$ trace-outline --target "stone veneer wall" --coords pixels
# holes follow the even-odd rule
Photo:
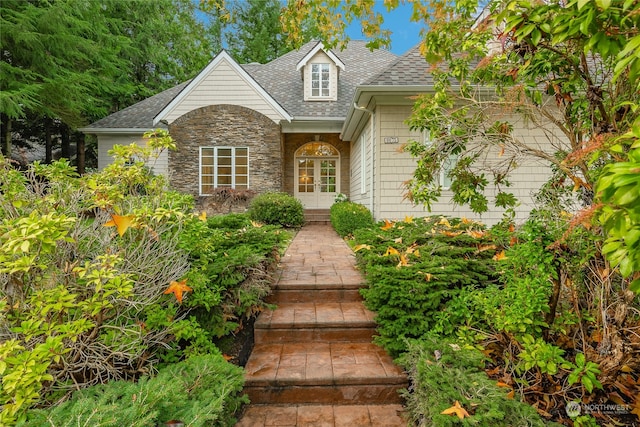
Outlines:
[[[303,145],[307,143],[316,141],[316,135],[319,135],[318,140],[333,145],[340,153],[340,172],[341,176],[340,185],[340,192],[349,196],[350,184],[350,142],[341,141],[338,134],[322,134],[290,133],[284,135],[284,147],[285,157],[284,172],[285,176],[284,181],[284,191],[289,194],[294,195],[295,175],[295,151]]]
[[[219,146],[232,147],[249,147],[249,188],[259,193],[270,191],[282,191],[282,159],[280,126],[259,112],[244,107],[232,105],[212,105],[197,109],[183,115],[169,125],[169,132],[176,142],[178,150],[169,153],[169,162],[170,180],[172,187],[180,191],[195,195],[199,195],[199,148]]]

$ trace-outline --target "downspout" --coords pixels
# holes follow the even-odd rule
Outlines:
[[[370,206],[369,208],[375,219],[374,202],[374,181],[375,151],[374,128],[374,121],[375,113],[367,108],[359,106],[354,102],[353,105],[355,109],[369,113],[370,117],[370,136],[371,156],[372,160],[370,168],[370,181],[371,185],[370,194]]]

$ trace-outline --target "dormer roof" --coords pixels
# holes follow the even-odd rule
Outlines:
[[[335,65],[343,71],[345,71],[345,64],[330,50],[325,49],[323,43],[317,42],[315,46],[297,63],[296,67],[296,71],[298,71],[307,65],[307,64],[319,51],[323,51],[333,62]]]

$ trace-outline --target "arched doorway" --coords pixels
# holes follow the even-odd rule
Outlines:
[[[295,174],[296,180],[295,195],[302,203],[305,208],[309,209],[328,208],[332,205],[336,195],[340,192],[340,155],[337,149],[330,144],[319,141],[307,143],[295,151]]]

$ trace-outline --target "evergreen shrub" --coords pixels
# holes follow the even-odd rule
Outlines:
[[[517,400],[510,387],[501,387],[484,372],[484,356],[479,350],[472,348],[465,348],[449,340],[430,338],[432,339],[412,340],[408,343],[408,350],[399,360],[409,373],[412,386],[411,392],[404,392],[408,413],[415,425],[444,427],[451,426],[528,426],[532,427],[560,426],[542,419],[533,407],[524,402]],[[469,414],[461,419],[454,414],[442,414],[448,409],[454,407],[456,402]]]
[[[360,204],[348,201],[341,201],[343,202],[334,203],[330,209],[330,220],[332,225],[338,234],[343,237],[351,234],[356,230],[360,228],[367,228],[373,226],[374,223],[372,214],[366,207]]]
[[[55,427],[89,426],[118,427],[122,426],[139,427],[162,425],[172,419],[179,420],[192,427],[207,426],[233,426],[236,422],[234,415],[243,403],[248,403],[246,396],[241,395],[244,380],[243,369],[226,362],[221,354],[209,354],[202,356],[195,356],[161,369],[156,377],[143,377],[138,382],[114,381],[84,389],[74,393],[70,400],[52,408],[29,411],[27,421],[18,425],[38,427],[45,425]]]
[[[277,192],[268,192],[257,196],[252,199],[248,212],[251,219],[265,224],[276,225],[280,225],[284,227],[293,228],[301,227],[304,223],[304,214],[303,207],[300,201],[289,194]]]
[[[406,351],[406,339],[419,338],[428,333],[436,332],[449,334],[458,332],[461,325],[469,324],[479,316],[464,304],[459,304],[459,299],[467,299],[473,296],[468,294],[474,289],[483,288],[497,281],[497,275],[492,257],[496,250],[478,250],[489,243],[481,224],[437,217],[392,222],[386,221],[368,229],[358,228],[354,233],[354,247],[360,269],[364,272],[368,287],[361,290],[366,306],[377,314],[378,334],[375,340],[395,356]]]

